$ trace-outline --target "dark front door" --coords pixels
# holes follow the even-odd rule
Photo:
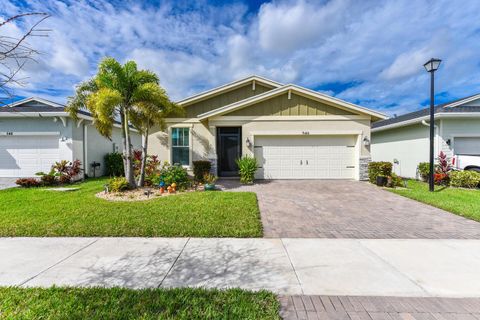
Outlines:
[[[241,127],[218,127],[217,130],[217,145],[218,167],[218,176],[234,176],[238,175],[238,167],[235,160],[241,157]]]

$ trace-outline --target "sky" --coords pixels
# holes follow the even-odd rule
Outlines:
[[[199,92],[254,74],[284,83],[292,83],[325,93],[390,115],[407,113],[426,106],[429,102],[429,75],[422,66],[429,58],[436,57],[444,60],[436,74],[436,102],[441,103],[480,92],[480,0],[341,0],[227,1],[108,1],[1,0],[0,5],[0,19],[31,11],[47,12],[52,16],[41,25],[51,30],[48,38],[32,38],[29,43],[42,52],[36,62],[28,63],[21,76],[29,79],[25,86],[12,88],[18,97],[37,96],[63,103],[73,92],[76,84],[93,76],[102,57],[111,56],[122,62],[135,59],[140,68],[149,69],[157,73],[163,86],[173,100],[178,100]],[[29,20],[0,28],[2,35],[19,36]]]

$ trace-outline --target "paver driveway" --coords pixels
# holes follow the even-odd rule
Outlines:
[[[260,182],[252,186],[240,186],[236,180],[223,180],[218,184],[226,189],[234,191],[253,191],[257,193],[265,237],[302,238],[349,238],[386,239],[390,238],[409,239],[421,238],[432,239],[480,239],[480,223],[460,217],[442,210],[389,192],[364,182],[340,180],[277,180]]]

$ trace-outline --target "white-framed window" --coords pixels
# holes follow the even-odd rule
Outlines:
[[[172,154],[172,164],[179,164],[187,167],[190,163],[190,152],[189,148],[190,148],[189,144],[190,138],[189,140],[190,128],[181,127],[183,128],[171,128]]]

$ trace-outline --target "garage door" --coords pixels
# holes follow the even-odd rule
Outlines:
[[[480,137],[455,137],[454,140],[454,148],[455,154],[460,155],[480,155]]]
[[[59,136],[0,136],[0,177],[29,177],[40,171],[49,171],[52,165],[55,161],[59,161]]]
[[[355,174],[355,148],[356,136],[255,136],[255,154],[260,166],[257,177],[262,179],[353,179]]]

